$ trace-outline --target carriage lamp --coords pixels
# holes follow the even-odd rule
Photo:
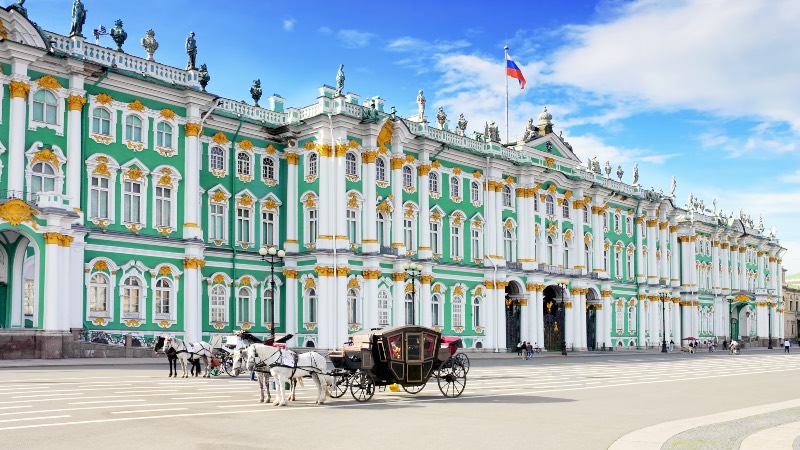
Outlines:
[[[409,325],[413,325],[415,321],[415,305],[416,301],[415,296],[415,282],[417,277],[422,273],[423,267],[421,264],[412,262],[405,262],[402,267],[411,276],[412,280],[412,296],[410,321]]]
[[[267,262],[271,266],[270,289],[270,302],[271,314],[270,319],[271,333],[274,340],[275,334],[275,292],[274,269],[275,265],[281,263],[285,255],[285,251],[281,249],[280,250],[273,246],[274,247],[261,247],[258,252],[263,261]]]
[[[665,320],[665,304],[669,297],[669,292],[663,289],[659,291],[659,299],[661,303],[662,321],[662,344],[661,353],[667,353],[666,333]]]

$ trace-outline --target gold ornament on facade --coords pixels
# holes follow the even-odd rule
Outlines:
[[[431,162],[432,167],[437,169],[441,168],[441,163],[439,160],[435,160]]]
[[[126,178],[132,180],[138,180],[143,178],[143,174],[141,170],[138,168],[134,166],[135,167],[131,167],[128,171],[124,173],[124,178]]]
[[[214,142],[220,145],[223,145],[229,142],[229,141],[225,134],[221,132],[217,132],[212,138],[213,142]]]
[[[9,90],[12,98],[20,98],[27,99],[28,95],[30,91],[30,86],[26,83],[18,81],[11,81],[9,84]]]
[[[30,166],[32,166],[37,162],[46,162],[51,164],[57,169],[55,170],[60,170],[60,164],[56,155],[48,148],[44,148],[34,154],[33,158],[31,159]]]
[[[677,232],[679,227],[678,225],[673,225],[675,226],[669,226],[669,232],[673,233]]]
[[[172,120],[175,118],[176,114],[174,111],[168,108],[163,108],[160,112],[161,117],[167,120]]]
[[[158,186],[167,186],[172,187],[172,179],[170,175],[162,175],[157,183]]]
[[[288,269],[284,269],[283,271],[283,275],[288,279],[297,279],[298,277],[298,271],[296,270]]]
[[[303,148],[307,150],[311,150],[315,149],[315,143],[313,140],[309,140],[305,142],[302,147]]]
[[[145,106],[139,99],[135,99],[134,101],[128,104],[128,108],[131,110],[139,112],[143,112],[145,110]]]
[[[221,202],[225,201],[226,197],[225,193],[220,190],[216,190],[211,196],[212,201],[217,202]]]
[[[237,203],[242,206],[248,207],[252,206],[254,201],[253,198],[248,195],[244,195],[239,199]]]
[[[299,159],[299,155],[293,153],[289,153],[285,155],[286,161],[287,159],[287,164],[292,165],[298,165]]]
[[[105,93],[101,93],[96,96],[96,101],[101,104],[106,106],[110,105],[113,101],[113,99],[109,94]]]
[[[408,274],[404,272],[399,272],[395,273],[392,273],[392,280],[396,282],[403,281],[407,278]]]
[[[170,267],[165,265],[159,269],[158,274],[162,276],[170,276],[172,275],[172,271]]]
[[[429,165],[423,165],[425,164],[418,166],[417,171],[419,176],[427,176],[431,170],[431,166]]]
[[[97,260],[93,266],[94,271],[105,271],[109,268],[106,262],[102,260]]]
[[[268,199],[262,204],[262,208],[269,210],[275,210],[277,206],[277,202],[272,199]]]
[[[399,158],[392,158],[390,161],[391,169],[396,170],[397,170],[401,169],[405,161],[403,158],[397,157]]]
[[[68,110],[71,111],[76,110],[81,111],[86,102],[85,98],[81,96],[70,96],[67,98]]]
[[[201,130],[201,125],[196,123],[186,123],[184,126],[185,133],[187,137],[195,137],[199,135]]]
[[[94,169],[92,173],[95,174],[104,175],[110,177],[111,177],[111,173],[109,172],[107,164],[103,163],[101,163]]]
[[[385,146],[390,145],[394,129],[394,123],[390,120],[386,120],[379,133],[376,140],[376,143],[379,148],[385,151],[388,148]]]
[[[7,221],[13,226],[17,226],[24,222],[29,222],[34,230],[38,229],[38,226],[34,219],[34,217],[37,211],[29,206],[27,203],[19,199],[12,199],[0,205],[0,219]]]
[[[554,159],[550,157],[546,157],[545,159],[545,163],[548,167],[552,168],[554,165],[555,164],[555,160]]]
[[[185,258],[183,262],[183,265],[185,269],[199,269],[205,267],[206,263],[206,262],[197,258]]]
[[[353,192],[351,192],[348,196],[347,206],[351,208],[358,208],[359,204],[358,203],[357,195]]]

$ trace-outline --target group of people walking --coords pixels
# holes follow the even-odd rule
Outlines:
[[[532,359],[535,353],[541,353],[541,350],[536,343],[531,344],[531,341],[522,341],[517,344],[517,352],[518,356],[523,356],[525,360]]]

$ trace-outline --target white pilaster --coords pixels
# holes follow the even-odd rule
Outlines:
[[[648,252],[647,256],[648,262],[647,285],[657,285],[659,278],[659,268],[656,255],[658,249],[657,244],[656,230],[657,220],[653,211],[648,211],[647,215],[646,226]],[[662,257],[665,257],[665,249],[662,247]]]
[[[375,162],[379,152],[373,148],[362,153],[363,168],[362,175],[362,190],[364,198],[363,209],[363,221],[362,228],[363,232],[362,249],[363,253],[371,253],[380,251],[380,245],[377,240],[377,218],[376,195],[376,169]],[[375,324],[369,326],[377,326],[377,312],[376,310]],[[377,288],[377,280],[374,288]],[[378,297],[371,297],[373,300]],[[375,295],[377,296],[377,289]]]
[[[406,249],[404,241],[403,218],[404,218],[403,203],[403,192],[402,167],[404,160],[401,153],[394,153],[391,162],[392,194],[392,203],[393,207],[392,216],[392,247],[402,256],[406,256]],[[405,322],[396,322],[397,325]]]
[[[202,158],[200,147],[199,135],[201,128],[198,117],[189,117],[189,123],[184,125],[185,135],[185,171],[183,175],[184,213],[183,235],[184,239],[202,239],[203,235],[199,213],[199,207],[198,197],[200,190],[199,178],[200,162]],[[229,167],[230,176],[235,176],[235,167]],[[188,279],[185,294],[189,295]],[[229,151],[236,152],[233,145]],[[235,233],[231,235],[231,239],[235,239]],[[197,339],[201,338],[198,331]],[[235,214],[235,210],[228,213]]]
[[[25,141],[26,119],[26,101],[30,87],[28,83],[30,79],[23,73],[19,75],[16,71],[9,86],[11,92],[9,118],[9,142],[8,167],[4,170],[8,175],[8,189],[11,195],[16,195],[21,197],[24,190],[25,164]]]
[[[287,267],[283,272],[285,278],[284,291],[284,303],[282,306],[285,312],[285,323],[284,328],[286,333],[297,335],[299,318],[298,317],[298,274],[296,269]]]
[[[668,251],[668,221],[659,222],[659,238],[661,251],[661,255],[659,279],[660,284],[666,285],[670,283],[669,270],[669,261],[667,257]]]
[[[58,275],[62,269],[61,253],[61,249],[59,237],[58,233],[46,233],[45,238],[46,246],[45,244],[44,267],[44,288],[43,305],[44,311],[43,324],[42,328],[46,331],[62,331],[66,329],[62,326],[61,305],[60,301],[62,297],[61,292],[61,279]]]
[[[286,217],[284,222],[286,225],[286,239],[284,245],[285,252],[299,252],[298,227],[299,204],[298,191],[298,164],[299,156],[296,152],[296,148],[286,149],[285,157],[287,162],[287,180]],[[296,290],[295,297],[290,297],[296,299]]]
[[[430,235],[429,177],[430,165],[426,162],[421,162],[418,168],[418,184],[417,191],[419,195],[418,199],[419,209],[418,234],[418,257],[421,259],[428,259],[432,258]],[[466,226],[465,234],[462,238],[463,242],[469,243],[469,226]],[[469,186],[465,186],[465,193],[469,188]],[[469,196],[468,191],[465,196]],[[464,223],[469,224],[468,220]]]

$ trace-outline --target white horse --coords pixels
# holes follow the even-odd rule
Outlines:
[[[187,367],[187,363],[193,360],[202,358],[205,364],[205,368],[204,377],[210,377],[210,361],[213,356],[211,346],[205,342],[189,343],[171,336],[167,336],[164,342],[164,347],[165,351],[169,349],[174,350],[177,357],[181,364],[183,371],[182,378],[188,378]]]
[[[302,381],[302,377],[309,376],[313,379],[318,389],[318,394],[314,404],[324,404],[326,395],[329,395],[329,389],[333,384],[333,377],[326,375],[327,365],[325,358],[316,352],[307,352],[299,355],[295,352],[261,344],[254,344],[246,349],[247,370],[268,369],[276,381],[277,393],[276,406],[285,406],[288,400],[294,400],[294,392],[296,386],[293,382],[290,394],[287,399],[285,386],[286,382]]]
[[[265,400],[264,392],[266,391],[267,396],[266,400],[267,404],[271,402],[271,394],[269,384],[269,369],[267,368],[263,370],[255,370],[255,375],[259,385],[260,398],[259,402],[264,404]],[[232,352],[232,369],[235,376],[238,376],[246,364],[246,357],[247,348],[238,348]]]

